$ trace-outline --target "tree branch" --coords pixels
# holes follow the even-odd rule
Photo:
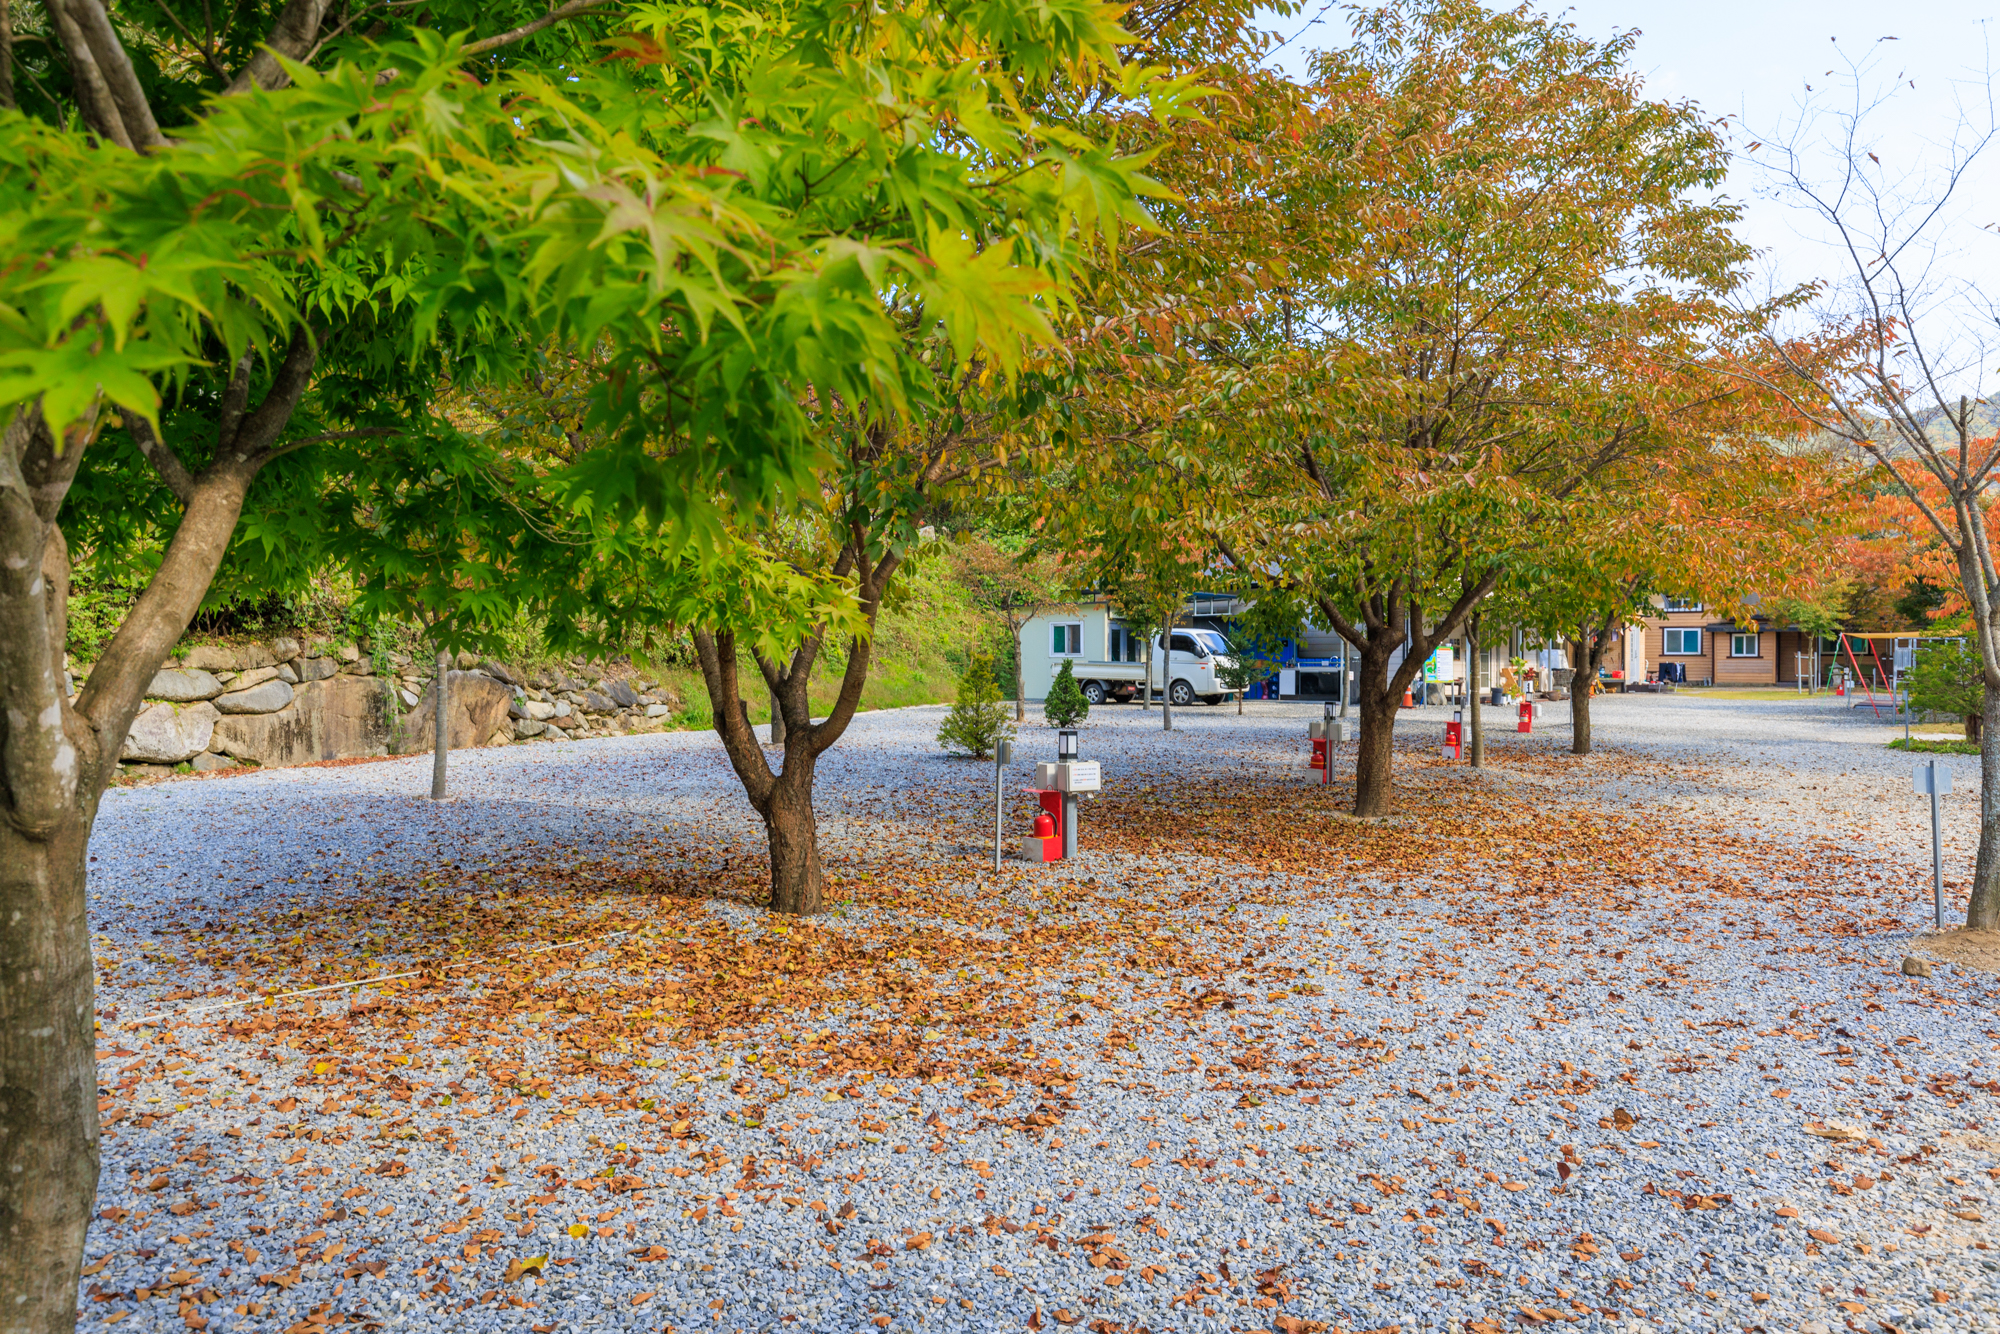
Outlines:
[[[132,63],[100,0],[46,0],[51,9],[60,8],[68,15],[90,52],[107,93],[116,110],[130,148],[146,153],[166,143]]]
[[[47,10],[70,66],[74,91],[83,119],[100,137],[129,150],[134,144],[85,35],[63,0],[48,0]]]
[[[754,809],[763,814],[770,801],[776,780],[752,731],[745,720],[736,670],[736,644],[732,633],[696,629],[692,634],[698,663],[710,697],[715,729]]]
[[[228,456],[241,464],[259,466],[273,455],[275,444],[309,384],[317,355],[317,343],[309,328],[302,326],[292,335],[285,357],[273,379],[273,383],[256,409],[242,417],[230,440],[223,448]]]
[[[568,0],[568,2],[529,23],[506,32],[470,43],[464,49],[463,54],[468,57],[479,55],[522,40],[562,21],[593,10],[612,6],[617,0]]]
[[[36,407],[17,409],[0,437],[0,796],[4,817],[29,838],[50,838],[76,806],[85,760],[72,736],[61,672],[62,640],[51,632],[62,622],[67,589],[67,555],[55,520],[94,427],[94,420],[60,447]]]
[[[329,0],[288,0],[274,23],[267,40],[228,83],[223,95],[241,94],[256,86],[269,92],[286,86],[290,80],[278,61],[278,55],[293,61],[301,60],[314,46]]]
[[[14,66],[13,56],[14,40],[11,11],[11,0],[0,0],[0,109],[13,110],[17,107],[13,76]]]
[[[134,415],[127,419],[132,438],[143,456],[151,463],[162,481],[181,503],[184,509],[190,501],[195,484],[177,456],[155,433],[150,423]]]

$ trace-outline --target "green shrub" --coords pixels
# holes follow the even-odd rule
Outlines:
[[[1942,642],[1920,648],[1906,681],[1911,707],[1919,711],[1949,714],[1962,719],[1967,742],[1979,742],[1985,690],[1983,669],[1977,650],[1963,643]]]
[[[946,751],[982,758],[992,754],[996,743],[1013,736],[1013,726],[1001,697],[991,655],[975,652],[959,681],[956,701],[939,728],[936,739]]]
[[[1061,728],[1074,727],[1088,716],[1089,705],[1074,677],[1072,660],[1065,659],[1044,702],[1044,715],[1050,726]]]

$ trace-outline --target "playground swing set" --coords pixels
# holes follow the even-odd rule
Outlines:
[[[1833,682],[1836,696],[1849,697],[1857,687],[1863,698],[1853,701],[1852,708],[1869,708],[1879,719],[1885,703],[1892,717],[1903,713],[1906,704],[1902,678],[1914,666],[1915,654],[1926,643],[1963,643],[1962,636],[1917,636],[1887,632],[1841,632],[1837,635],[1834,663],[1828,671],[1838,674]],[[1887,700],[1878,699],[1877,690],[1886,691]]]

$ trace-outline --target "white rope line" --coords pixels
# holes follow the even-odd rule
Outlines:
[[[171,1013],[164,1011],[144,1016],[123,1026],[130,1029],[170,1018],[183,1019],[211,1012],[250,1005],[269,1004],[276,1001],[418,977],[432,970],[418,969],[398,973],[196,1007]],[[637,928],[626,928],[603,936],[547,945],[530,949],[442,965],[437,971],[463,968],[502,959],[519,958],[560,949],[599,943],[630,934]]]

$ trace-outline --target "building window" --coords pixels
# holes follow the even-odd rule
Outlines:
[[[1668,655],[1699,656],[1702,652],[1702,633],[1701,629],[1669,628],[1663,632],[1663,654]]]
[[[1702,610],[1702,605],[1699,601],[1672,597],[1666,597],[1664,601],[1664,611],[1669,612],[1698,612]]]
[[[1139,637],[1126,627],[1115,626],[1110,629],[1110,662],[1138,663],[1140,646]]]
[[[1745,633],[1733,633],[1731,639],[1731,656],[1739,658],[1754,658],[1759,656],[1759,647],[1760,635],[1754,631]]]
[[[1052,656],[1075,656],[1081,654],[1081,624],[1057,624],[1052,627]]]

